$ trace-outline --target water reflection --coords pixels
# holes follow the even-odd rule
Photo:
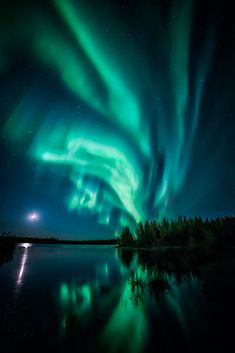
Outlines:
[[[114,286],[110,281],[110,270],[107,264],[101,265],[97,268],[95,280],[83,284],[69,283],[62,283],[59,290],[59,298],[61,315],[59,332],[61,336],[71,344],[76,341],[85,344],[85,351],[99,351],[97,347],[100,347],[100,351],[137,353],[147,351],[147,347],[150,347],[151,337],[156,337],[151,334],[152,327],[166,325],[165,316],[173,322],[182,335],[186,334],[188,326],[194,321],[201,322],[196,309],[198,301],[202,300],[202,289],[199,278],[191,272],[176,272],[169,268],[169,262],[165,270],[159,267],[155,261],[145,261],[146,257],[127,250],[119,251],[119,257],[122,262],[120,269],[122,280]],[[125,272],[121,269],[124,265]]]
[[[142,283],[145,277],[145,274],[139,266],[125,282],[121,290],[120,298],[103,331],[102,336],[103,343],[106,351],[113,352],[128,352],[135,353],[143,351],[145,341],[147,336],[148,328],[148,324],[146,316],[143,298],[144,290]]]
[[[231,273],[231,261],[225,270],[208,271],[202,275],[186,270],[186,266],[176,253],[164,258],[164,254],[151,251],[138,252],[132,251],[122,253],[120,249],[95,250],[91,248],[35,245],[31,250],[27,245],[18,249],[14,261],[10,264],[2,267],[0,273],[1,283],[0,300],[5,304],[1,306],[0,328],[3,339],[0,343],[0,351],[5,353],[17,351],[16,347],[26,347],[30,351],[44,351],[93,353],[106,352],[138,353],[167,352],[177,351],[184,352],[198,352],[218,347],[223,348],[225,337],[229,343],[234,335],[230,332],[234,326],[234,300],[234,292]],[[27,285],[21,287],[26,278],[25,272],[28,266]],[[208,302],[206,295],[212,296],[213,302]],[[15,297],[15,292],[22,294]],[[219,351],[229,351],[227,348]],[[11,289],[13,294],[10,299]],[[227,300],[229,294],[231,299]]]
[[[129,268],[130,268],[133,263],[134,259],[134,255],[137,254],[131,249],[118,249],[118,255],[124,267]]]
[[[60,314],[59,333],[60,337],[70,340],[70,343],[76,340],[80,342],[80,344],[85,344],[86,339],[91,338],[100,327],[94,327],[94,322],[100,317],[100,313],[105,307],[107,303],[106,300],[110,297],[112,285],[110,278],[110,271],[108,263],[102,263],[95,268],[95,276],[90,279],[92,280],[80,283],[79,279],[74,279],[70,282],[62,282],[59,287],[59,302]],[[79,336],[77,332],[81,332]]]
[[[61,307],[60,305],[62,315],[61,316],[61,320],[60,327],[59,331],[62,336],[65,336],[65,334],[70,334],[69,330],[78,323],[80,319],[84,322],[88,317],[88,312],[91,307],[91,288],[89,284],[78,285],[74,284],[70,284],[62,283],[60,287],[60,301]]]
[[[22,243],[18,245],[20,246],[19,247],[25,248],[24,249],[21,259],[20,268],[17,278],[17,283],[16,281],[17,287],[20,287],[22,285],[23,279],[23,275],[25,271],[25,268],[28,256],[28,250],[31,246],[31,244],[29,243]]]

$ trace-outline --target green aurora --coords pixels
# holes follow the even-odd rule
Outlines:
[[[100,1],[94,4],[89,1],[58,0],[49,2],[48,11],[43,12],[38,4],[30,4],[29,9],[31,16],[24,22],[21,14],[13,16],[11,24],[6,25],[6,31],[1,33],[1,44],[8,56],[12,55],[10,47],[14,46],[16,51],[24,51],[34,64],[46,70],[53,81],[45,91],[40,82],[23,89],[17,103],[13,105],[3,125],[2,132],[12,146],[34,164],[37,175],[41,175],[47,168],[54,173],[56,193],[60,191],[57,180],[67,180],[70,186],[60,201],[71,213],[96,215],[98,223],[109,225],[115,211],[117,215],[115,226],[110,226],[114,232],[124,225],[131,224],[150,218],[175,217],[178,211],[174,202],[180,196],[191,166],[191,158],[197,138],[206,83],[210,73],[216,40],[213,24],[205,30],[203,38],[198,41],[196,59],[192,55],[193,27],[196,21],[195,4],[191,1],[173,1],[170,7],[159,3],[152,14],[149,7],[140,1],[130,2],[129,7],[133,16],[127,20],[127,13],[122,14],[111,2]],[[56,96],[56,84],[64,93],[64,100]],[[8,71],[2,58],[1,71]]]

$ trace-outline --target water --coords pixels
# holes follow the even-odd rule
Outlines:
[[[15,249],[14,255],[7,257],[7,261],[0,267],[0,352],[5,353],[18,351],[31,352],[51,351],[60,352],[131,352],[135,353],[148,352],[196,352],[208,350],[228,350],[234,343],[233,333],[234,321],[234,269],[229,274],[226,266],[215,266],[202,272],[194,273],[180,269],[170,262],[165,266],[151,260],[157,256],[147,252],[121,251],[110,246],[39,245],[24,244]]]

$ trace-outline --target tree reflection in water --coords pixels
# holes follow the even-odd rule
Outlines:
[[[196,312],[194,302],[199,298],[194,298],[194,292],[200,297],[201,288],[199,279],[194,274],[180,270],[176,271],[177,266],[167,264],[166,269],[153,262],[153,258],[139,253],[137,257],[132,250],[126,251],[119,250],[119,256],[126,271],[119,270],[125,275],[120,282],[115,284],[111,283],[108,275],[109,269],[105,265],[103,271],[99,270],[95,281],[81,284],[71,283],[62,283],[60,289],[60,306],[61,312],[60,333],[64,340],[71,344],[75,341],[88,352],[94,351],[127,352],[137,353],[146,351],[151,339],[153,324],[151,317],[159,324],[163,325],[164,315],[168,315],[183,332],[187,333],[188,320],[193,317],[197,318],[198,314]],[[145,260],[151,258],[150,262]],[[106,278],[104,283],[105,273]]]

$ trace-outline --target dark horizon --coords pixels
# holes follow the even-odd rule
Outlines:
[[[6,237],[7,238],[24,238],[26,242],[27,239],[43,241],[44,240],[49,240],[68,243],[77,242],[77,243],[94,242],[105,242],[105,241],[117,243],[120,238],[122,233],[126,229],[131,232],[132,236],[135,234],[139,227],[148,223],[157,225],[159,229],[163,227],[164,223],[174,226],[181,223],[189,224],[191,222],[195,222],[199,221],[203,225],[212,223],[226,223],[235,220],[235,214],[227,215],[223,217],[210,217],[212,218],[198,216],[192,217],[188,217],[181,215],[174,219],[169,219],[164,217],[161,221],[157,220],[145,220],[144,222],[140,222],[133,227],[129,228],[129,226],[125,227],[125,225],[116,236],[112,236],[102,239],[94,238],[96,237],[90,239],[85,237],[81,237],[80,235],[75,235],[76,239],[70,238],[65,237],[54,234],[19,234],[5,231],[0,234],[0,238]],[[230,227],[228,231],[232,232],[234,228]],[[206,227],[203,232],[204,232],[206,236]]]

